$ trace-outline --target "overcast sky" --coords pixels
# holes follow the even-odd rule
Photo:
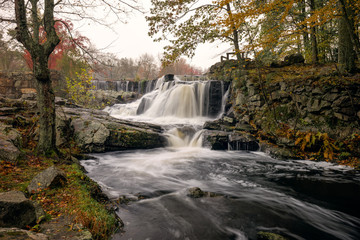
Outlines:
[[[82,35],[87,36],[98,49],[106,48],[104,52],[111,52],[115,54],[120,58],[124,57],[136,59],[142,54],[146,53],[150,53],[156,58],[163,52],[162,48],[167,44],[163,42],[154,42],[148,35],[148,26],[144,16],[140,13],[134,13],[125,19],[129,22],[126,24],[118,22],[110,26],[117,32],[115,32],[106,27],[92,23],[89,25],[83,25],[77,29]],[[196,66],[204,69],[209,67],[220,60],[220,55],[229,48],[228,44],[213,43],[211,44],[203,44],[199,46],[193,59],[188,59],[188,62]],[[150,5],[150,0],[140,1],[148,9]]]

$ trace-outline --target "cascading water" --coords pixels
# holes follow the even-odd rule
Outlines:
[[[200,142],[195,143],[187,139],[191,136],[187,135],[181,139],[178,134],[184,135],[180,127],[174,129],[174,125],[181,125],[186,124],[190,128],[196,129],[200,131],[198,134],[192,134],[196,139],[200,139],[201,132],[199,127],[207,120],[212,119],[217,116],[223,111],[224,101],[226,101],[226,96],[223,84],[220,85],[220,100],[210,102],[211,97],[210,92],[213,81],[204,81],[184,82],[175,77],[174,81],[165,81],[164,77],[157,80],[155,86],[155,90],[144,95],[141,99],[129,104],[119,104],[105,109],[114,117],[137,121],[149,122],[162,125],[167,131],[166,135],[169,139],[169,143],[179,147],[178,141],[174,141],[174,139],[183,140],[183,145],[200,147]],[[218,110],[218,112],[212,112],[212,118],[210,115],[210,106]],[[148,86],[152,85],[150,81]]]
[[[329,163],[290,160],[284,161],[276,160],[258,152],[230,151],[214,151],[201,147],[202,127],[204,121],[214,119],[223,111],[226,100],[226,91],[218,88],[222,84],[214,81],[198,82],[166,81],[162,78],[157,80],[154,89],[135,102],[124,105],[116,105],[106,109],[113,117],[149,122],[161,125],[166,131],[170,147],[150,150],[126,151],[95,154],[96,159],[81,161],[90,177],[99,182],[110,197],[130,199],[130,204],[121,204],[118,213],[125,225],[125,232],[114,235],[113,240],[122,239],[196,239],[200,240],[237,239],[258,239],[257,235],[259,231],[278,233],[289,239],[360,239],[360,211],[358,207],[360,200],[360,174],[351,168],[336,166]],[[200,187],[203,191],[214,192],[213,197],[189,198],[187,189],[191,187]],[[234,138],[232,142],[241,143],[241,139]],[[229,146],[235,148],[240,146]]]

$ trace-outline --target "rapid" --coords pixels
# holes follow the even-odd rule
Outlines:
[[[184,82],[177,79],[170,81],[161,78],[157,80],[155,88],[136,101],[128,104],[120,104],[104,109],[114,117],[134,121],[148,122],[161,125],[168,140],[168,147],[148,150],[135,150],[92,154],[95,158],[81,162],[91,178],[98,182],[110,197],[116,199],[128,199],[129,203],[120,205],[118,214],[124,222],[124,232],[115,234],[113,239],[190,239],[208,240],[215,239],[256,239],[257,233],[261,231],[278,233],[289,239],[360,239],[360,174],[349,167],[333,165],[331,163],[293,160],[279,161],[259,152],[237,151],[215,151],[203,147],[203,123],[220,117],[223,112],[229,90],[221,83],[221,99],[212,99],[214,81],[202,81]],[[193,198],[188,195],[188,188],[197,187],[214,194],[200,198]]]

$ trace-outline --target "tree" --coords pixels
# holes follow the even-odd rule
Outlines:
[[[180,58],[179,60],[173,63],[162,68],[159,73],[160,76],[167,74],[184,75],[201,75],[202,73],[203,72],[199,69],[195,67],[188,64],[184,58]]]
[[[25,63],[22,57],[22,55],[20,51],[14,46],[10,43],[10,41],[3,38],[3,35],[0,30],[0,71],[5,72],[18,71],[22,71],[26,69]]]
[[[196,48],[200,43],[211,42],[218,40],[225,42],[229,42],[233,45],[236,56],[240,60],[238,28],[235,24],[233,17],[233,12],[238,1],[220,1],[218,4],[217,1],[204,1],[202,5],[196,0],[173,1],[161,0],[152,0],[152,7],[150,11],[150,15],[146,17],[150,28],[149,35],[155,37],[155,41],[168,40],[171,44],[166,46],[163,59],[164,63],[168,64],[177,60],[182,56],[192,57]]]
[[[339,69],[341,73],[351,72],[355,71],[356,67],[355,62],[355,54],[360,60],[359,49],[359,39],[355,29],[354,20],[354,16],[353,11],[357,10],[358,13],[360,9],[356,9],[358,7],[353,3],[353,5],[347,4],[348,2],[343,0],[339,0],[339,4],[341,8],[341,16],[339,19],[338,27],[339,35],[339,44],[338,57]]]
[[[155,62],[155,58],[151,55],[146,53],[140,56],[138,60],[138,64],[137,77],[143,80],[150,80],[155,78],[158,77],[158,68]]]
[[[81,58],[79,49],[87,49],[90,44],[90,41],[87,37],[81,36],[76,32],[75,34],[73,25],[71,21],[61,20],[56,20],[54,25],[56,33],[59,37],[60,41],[53,51],[49,56],[48,65],[49,69],[54,70],[62,71],[67,76],[73,74],[68,72],[72,70],[64,66],[67,62],[73,63]],[[30,69],[34,68],[31,56],[29,51],[25,49],[24,58]],[[39,39],[40,43],[46,41],[46,33],[43,27],[40,26],[39,33]]]
[[[68,1],[62,0],[57,1],[55,6],[54,0],[30,0],[25,4],[25,0],[5,0],[0,2],[0,8],[15,9],[15,15],[1,17],[0,21],[7,21],[16,25],[15,31],[17,39],[30,54],[33,65],[33,73],[36,80],[37,90],[37,105],[40,113],[39,120],[39,139],[37,147],[37,152],[48,154],[56,152],[55,137],[55,111],[54,94],[52,89],[48,61],[50,56],[60,41],[55,28],[56,19],[53,14],[59,14],[58,20],[63,16],[68,18],[73,17],[77,20],[88,19],[96,21],[100,23],[104,23],[102,16],[94,16],[93,12],[89,14],[89,10],[103,6],[105,10],[105,14],[113,13],[119,20],[122,13],[126,13],[126,8],[137,8],[122,0],[110,2],[103,0],[95,0],[90,2],[83,0],[79,0],[74,4]],[[40,32],[42,27],[44,31],[45,37],[42,42]],[[136,1],[131,1],[131,3],[136,3]]]
[[[16,34],[16,38],[25,48],[30,53],[33,64],[33,74],[37,81],[36,90],[37,88],[37,104],[40,115],[39,120],[39,141],[37,147],[38,151],[48,154],[52,152],[56,149],[55,114],[55,97],[51,85],[50,72],[48,66],[48,60],[50,55],[60,41],[55,29],[54,10],[54,0],[45,0],[44,14],[43,21],[41,21],[39,14],[38,0],[30,0],[31,6],[31,22],[27,20],[26,6],[24,0],[15,0]],[[46,39],[44,42],[40,42],[39,30],[42,22],[46,35]],[[32,29],[33,34],[30,33]]]

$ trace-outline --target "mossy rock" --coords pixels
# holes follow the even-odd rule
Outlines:
[[[257,240],[286,240],[288,239],[278,234],[269,232],[264,232],[262,231],[257,233]]]

